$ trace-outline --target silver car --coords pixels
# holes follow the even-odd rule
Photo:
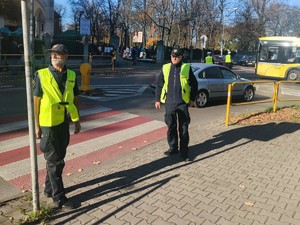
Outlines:
[[[251,82],[250,80],[242,78],[231,70],[226,67],[218,65],[213,64],[195,63],[190,63],[191,67],[196,78],[198,82],[198,90],[195,102],[197,107],[201,108],[205,107],[210,100],[215,99],[226,99],[228,92],[228,84],[235,82]],[[232,97],[238,97],[248,102],[253,100],[255,94],[255,90],[254,86],[250,83],[244,84],[238,84],[233,86]],[[152,82],[151,86],[154,90],[156,87],[156,82],[158,74],[152,78]]]

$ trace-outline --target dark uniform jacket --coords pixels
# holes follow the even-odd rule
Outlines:
[[[182,97],[182,93],[180,79],[180,74],[182,62],[181,62],[176,65],[172,64],[171,65],[169,76],[168,87],[168,91],[166,100],[166,104],[170,104],[176,106],[182,104],[187,104],[183,101]],[[190,99],[190,100],[195,101],[196,96],[198,87],[198,84],[196,79],[193,73],[192,68],[190,68],[189,75],[189,84],[191,88]],[[160,101],[160,97],[163,86],[165,81],[164,78],[163,71],[161,71],[158,77],[157,82],[155,94],[155,99],[158,103]]]

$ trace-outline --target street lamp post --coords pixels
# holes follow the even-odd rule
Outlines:
[[[79,33],[80,32],[80,28],[81,24],[80,25],[81,18],[84,13],[84,11],[80,11],[79,14],[78,28]]]
[[[224,40],[224,10],[222,13],[222,28],[221,43],[221,55],[223,55]]]
[[[224,11],[222,13],[222,27],[221,42],[221,55],[223,55],[223,51],[225,43],[224,38],[224,26],[225,22]],[[234,12],[238,9],[237,8],[233,8],[232,11],[226,16],[229,16]]]

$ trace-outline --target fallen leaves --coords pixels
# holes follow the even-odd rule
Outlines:
[[[274,113],[275,112],[254,112],[249,114],[239,115],[232,116],[230,119],[230,123],[236,125],[252,125],[265,123],[272,122],[280,122],[284,121],[291,122],[300,122],[300,109],[297,107],[285,107],[287,108],[282,108],[278,110]]]
[[[247,201],[243,203],[245,204],[245,205],[249,207],[253,207],[254,206],[254,202],[249,201]]]
[[[240,184],[239,187],[244,189],[246,187],[244,185]]]

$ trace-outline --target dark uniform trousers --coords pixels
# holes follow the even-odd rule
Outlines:
[[[65,197],[65,192],[63,183],[62,179],[62,175],[63,169],[65,165],[64,159],[66,154],[66,150],[69,143],[70,138],[69,127],[69,123],[64,122],[64,123],[51,127],[41,127],[42,133],[42,137],[40,143],[40,148],[43,153],[46,160],[46,166],[47,172],[45,180],[45,192],[51,193],[54,201],[58,201]]]
[[[178,149],[178,132],[179,130],[180,145],[179,147],[181,152],[181,156],[183,157],[187,157],[188,155],[188,150],[189,138],[188,127],[190,122],[190,118],[188,110],[188,105],[186,104],[181,104],[177,106],[173,106],[169,104],[166,104],[165,111],[166,111],[165,116],[165,122],[168,127],[167,138],[168,143],[171,151],[177,151]],[[177,122],[178,119],[178,124]]]

